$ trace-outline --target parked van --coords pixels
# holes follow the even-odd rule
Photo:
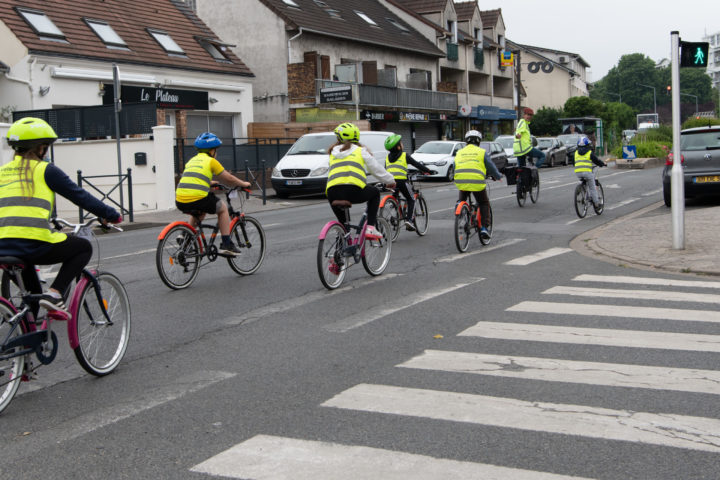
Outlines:
[[[336,138],[333,132],[307,134],[298,139],[272,171],[271,183],[278,197],[285,198],[291,195],[324,193],[326,187],[329,164],[328,148],[336,142]],[[366,146],[376,159],[384,165],[387,152],[384,147],[384,141],[393,132],[367,131],[361,131],[359,140],[362,145]],[[372,176],[368,174],[368,182],[378,181]]]

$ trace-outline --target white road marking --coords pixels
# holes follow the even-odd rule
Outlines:
[[[469,336],[496,339],[589,345],[597,345],[617,347],[642,348],[688,351],[711,352],[720,352],[720,336],[713,335],[624,330],[601,329],[546,325],[491,322],[480,322],[460,333],[459,336]]]
[[[655,195],[661,192],[662,190],[661,188],[657,188],[659,189],[652,190],[642,194],[640,195],[644,196],[650,196]]]
[[[608,185],[603,185],[603,188],[606,189],[619,189],[622,187],[618,184],[610,184]]]
[[[153,252],[153,253],[157,251],[157,248],[154,248],[150,249],[146,249],[130,253],[123,254],[114,256],[104,257],[103,260],[108,260],[127,257],[132,256],[136,256],[142,254]]]
[[[463,282],[453,284],[442,288],[436,287],[431,290],[422,292],[396,299],[391,306],[377,306],[353,315],[346,317],[339,321],[323,326],[327,331],[342,333],[369,323],[392,314],[396,312],[448,293],[482,281],[485,278],[474,278]]]
[[[665,320],[709,322],[714,323],[720,323],[720,312],[716,311],[646,307],[594,304],[523,301],[505,310],[536,313],[550,313],[556,315],[563,314],[612,317],[629,318],[639,318]]]
[[[272,480],[316,480],[320,479],[387,480],[460,480],[473,479],[500,480],[583,480],[579,478],[477,463],[457,461],[363,446],[351,446],[334,443],[261,435],[257,435],[193,467],[191,471],[210,475],[234,478]]]
[[[607,289],[584,287],[555,286],[541,293],[544,294],[556,294],[576,296],[601,297],[608,298],[628,298],[642,300],[652,300],[682,302],[712,303],[716,304],[720,303],[720,295],[683,292],[618,289]]]
[[[466,259],[471,256],[482,253],[491,251],[518,243],[525,239],[521,239],[515,238],[499,242],[491,246],[485,246],[473,251],[462,253],[455,254],[435,259],[434,262],[450,262],[462,259]]]
[[[720,371],[607,363],[564,360],[560,359],[481,354],[464,352],[425,350],[424,353],[398,365],[400,367],[460,373],[466,373],[536,380],[585,384],[693,392],[720,395]]]
[[[503,264],[507,265],[511,265],[524,266],[539,261],[569,252],[574,251],[570,248],[564,248],[556,247],[538,253],[526,256],[521,257],[508,261]]]
[[[399,387],[384,385],[359,384],[324,402],[321,406],[361,411],[436,419],[516,429],[602,439],[634,442],[719,453],[720,449],[720,423],[719,419],[665,413],[661,414],[601,408],[581,405],[550,403],[454,392]]]
[[[616,203],[609,207],[605,206],[605,210],[613,210],[629,204],[634,202],[640,200],[640,199],[636,197],[632,197],[627,199],[626,199],[617,203]]]
[[[720,289],[720,282],[691,280],[681,280],[665,278],[644,277],[622,276],[608,276],[588,274],[582,274],[574,277],[572,281],[591,282],[618,283],[625,284],[656,285],[674,287],[686,287],[711,288]]]

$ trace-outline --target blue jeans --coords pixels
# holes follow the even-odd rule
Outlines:
[[[531,151],[527,154],[522,156],[517,157],[518,162],[518,166],[526,166],[526,157],[530,156],[537,159],[534,163],[537,168],[539,168],[544,164],[546,157],[545,153],[534,146]]]

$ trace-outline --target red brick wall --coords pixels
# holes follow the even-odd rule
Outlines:
[[[314,103],[315,99],[315,77],[316,63],[305,62],[307,63],[296,63],[287,65],[288,89],[288,94],[290,103]]]

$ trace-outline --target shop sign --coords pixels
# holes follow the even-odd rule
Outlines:
[[[425,113],[405,112],[400,112],[400,122],[425,122],[429,121],[429,114]]]
[[[347,109],[329,109],[313,107],[314,108],[299,108],[295,110],[295,118],[297,122],[311,122],[334,121],[341,122],[348,121],[355,118],[355,112]]]
[[[208,92],[147,87],[121,86],[121,97],[123,101],[127,103],[144,102],[155,102],[158,108],[201,110],[209,110]],[[103,99],[103,105],[112,105],[114,102],[114,88],[112,84],[104,84]]]
[[[365,119],[371,121],[377,121],[394,122],[398,121],[398,112],[389,112],[375,111],[365,110],[361,112],[361,117]]]
[[[503,51],[501,54],[501,67],[512,67],[514,62],[514,56],[512,52],[510,51]]]
[[[352,101],[353,97],[352,86],[350,85],[341,85],[343,86],[329,87],[320,89],[320,103],[332,103],[341,102]]]

